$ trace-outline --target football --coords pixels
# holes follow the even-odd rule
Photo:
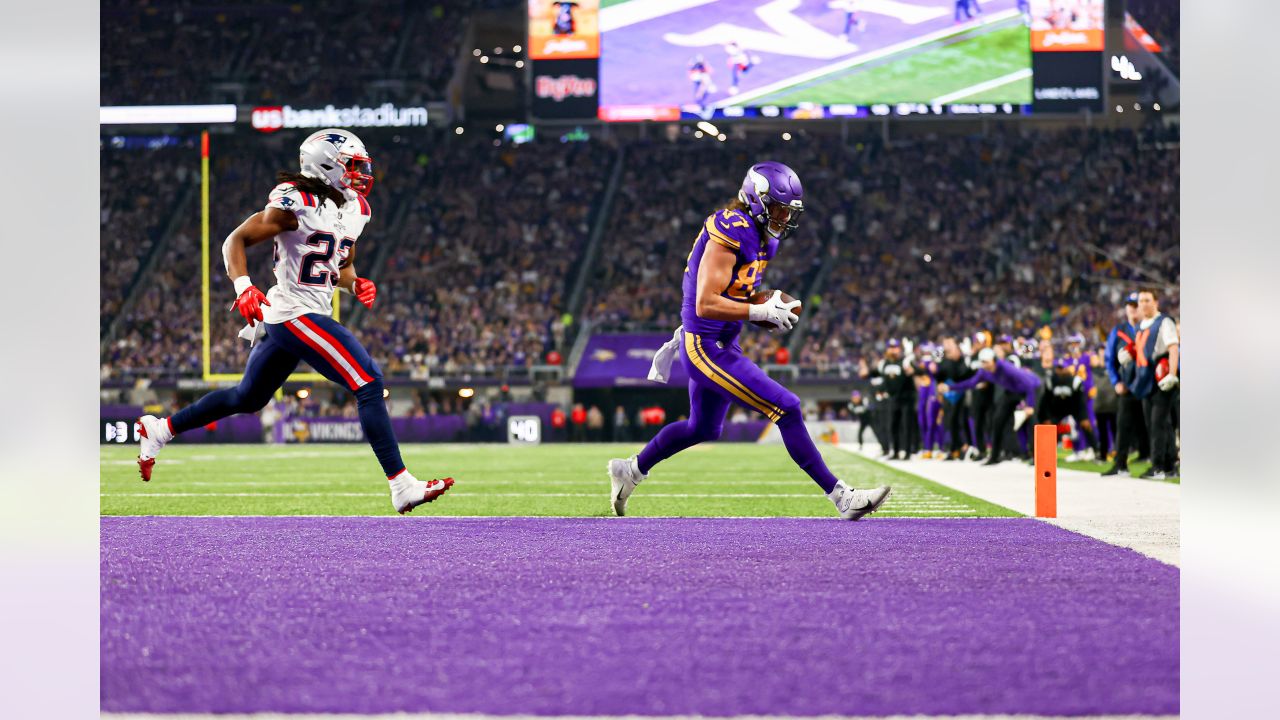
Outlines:
[[[768,301],[772,296],[775,290],[765,290],[753,294],[750,299],[751,304],[762,304]],[[774,329],[774,324],[762,321],[753,321],[752,324],[765,329]],[[781,292],[781,299],[785,302],[791,302],[796,299],[784,292]],[[798,316],[802,315],[803,304],[792,309],[792,312]]]

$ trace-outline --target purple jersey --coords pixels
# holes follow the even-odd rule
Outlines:
[[[701,318],[696,314],[697,280],[701,260],[708,243],[713,241],[735,252],[736,260],[730,282],[720,293],[722,297],[739,302],[747,302],[761,285],[765,268],[776,252],[778,239],[770,237],[764,242],[753,220],[738,210],[720,210],[707,218],[688,258],[682,284],[683,296],[681,313],[682,325],[686,331],[723,338],[733,338],[741,331],[742,321],[721,321]]]
[[[1074,374],[1083,380],[1083,389],[1087,397],[1091,397],[1095,394],[1094,389],[1093,374],[1091,362],[1091,354],[1087,352],[1083,352],[1080,357],[1069,356],[1068,361],[1069,365],[1072,369]]]

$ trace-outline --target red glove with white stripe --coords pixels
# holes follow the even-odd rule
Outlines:
[[[373,281],[366,278],[358,278],[353,282],[352,290],[358,301],[362,303],[365,307],[371,309],[377,294],[377,288]]]
[[[263,321],[262,305],[269,306],[271,305],[264,294],[255,286],[249,285],[238,296],[233,306],[252,327],[257,322]]]

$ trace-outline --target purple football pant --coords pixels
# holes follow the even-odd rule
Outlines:
[[[719,439],[730,404],[735,403],[762,414],[777,425],[790,456],[826,493],[830,493],[838,480],[828,469],[803,422],[799,398],[770,377],[744,355],[736,339],[726,341],[684,332],[681,357],[689,376],[690,413],[687,420],[667,424],[638,454],[638,468],[645,474],[658,463],[693,445]]]

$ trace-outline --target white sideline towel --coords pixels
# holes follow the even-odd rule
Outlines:
[[[246,324],[237,334],[237,336],[250,342],[251,348],[255,344],[257,340],[262,339],[266,332],[264,322],[258,322],[253,326]]]
[[[649,380],[664,384],[668,382],[671,376],[671,368],[674,361],[679,354],[680,345],[682,341],[682,327],[677,327],[673,334],[672,339],[667,342],[655,353],[648,376]]]

